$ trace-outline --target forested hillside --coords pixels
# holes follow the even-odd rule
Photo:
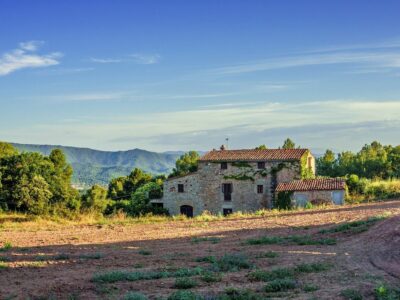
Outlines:
[[[37,152],[45,155],[49,155],[53,149],[57,148],[63,150],[67,158],[68,163],[72,165],[74,171],[72,181],[76,184],[90,186],[94,184],[108,185],[111,178],[128,175],[134,168],[139,168],[147,172],[154,174],[169,174],[175,165],[175,160],[183,153],[177,152],[171,152],[159,153],[136,149],[125,151],[102,151],[84,148],[50,145],[41,145],[19,144],[13,144],[20,152]]]

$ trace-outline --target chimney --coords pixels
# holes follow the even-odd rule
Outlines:
[[[226,149],[224,145],[221,145],[220,150],[223,151]]]

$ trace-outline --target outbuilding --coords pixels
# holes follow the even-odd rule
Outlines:
[[[318,179],[310,179],[296,180],[288,182],[283,182],[278,184],[276,190],[276,196],[280,193],[288,193],[290,197],[293,206],[297,206],[304,207],[308,202],[312,204],[328,204],[343,205],[344,203],[346,192],[346,183],[344,179],[340,178],[320,178]]]

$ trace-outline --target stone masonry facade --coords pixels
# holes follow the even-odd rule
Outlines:
[[[273,200],[276,186],[282,182],[289,182],[301,178],[301,161],[306,162],[306,167],[315,173],[315,159],[307,149],[294,149],[290,151],[278,149],[281,151],[271,150],[217,150],[211,151],[200,159],[197,171],[185,176],[170,178],[164,182],[164,195],[162,201],[164,208],[168,209],[171,215],[176,215],[182,213],[195,216],[207,211],[213,214],[226,214],[239,211],[249,212],[273,207]]]

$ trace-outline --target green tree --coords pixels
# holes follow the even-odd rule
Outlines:
[[[5,142],[0,141],[0,159],[4,157],[13,156],[11,155],[16,155],[18,152],[16,148],[10,144]]]
[[[131,215],[136,216],[143,215],[149,213],[163,213],[167,212],[163,209],[159,209],[155,208],[151,205],[150,200],[153,199],[154,195],[157,195],[157,198],[162,192],[161,187],[154,182],[150,182],[145,184],[139,188],[132,194],[130,207],[129,212]]]
[[[264,150],[268,149],[266,145],[264,144],[260,145],[254,149],[258,150]]]
[[[284,142],[282,148],[283,149],[294,149],[296,146],[294,142],[289,138],[287,138]]]
[[[328,149],[323,156],[316,159],[316,166],[318,175],[324,176],[328,176],[332,177],[336,176],[336,157],[333,151]]]
[[[94,185],[87,191],[83,197],[82,201],[82,205],[85,210],[90,211],[101,213],[102,213],[106,210],[108,203],[109,205],[109,201],[107,198],[107,189],[98,185]]]
[[[16,205],[18,208],[33,214],[38,215],[46,214],[49,210],[49,201],[52,196],[49,186],[45,179],[39,175],[34,175],[33,178],[28,178],[28,175],[23,175],[19,180],[15,186],[13,192],[13,196],[16,200]]]
[[[127,177],[125,176],[123,177],[118,177],[111,180],[109,184],[108,191],[108,197],[112,199],[116,199],[129,198],[129,196],[127,196],[127,194],[124,189],[125,183],[127,179]]]
[[[197,171],[198,167],[198,161],[200,157],[198,153],[195,151],[188,151],[190,152],[186,153],[179,158],[176,162],[175,167],[170,175],[170,177],[176,176],[180,176],[185,175],[189,173]]]

